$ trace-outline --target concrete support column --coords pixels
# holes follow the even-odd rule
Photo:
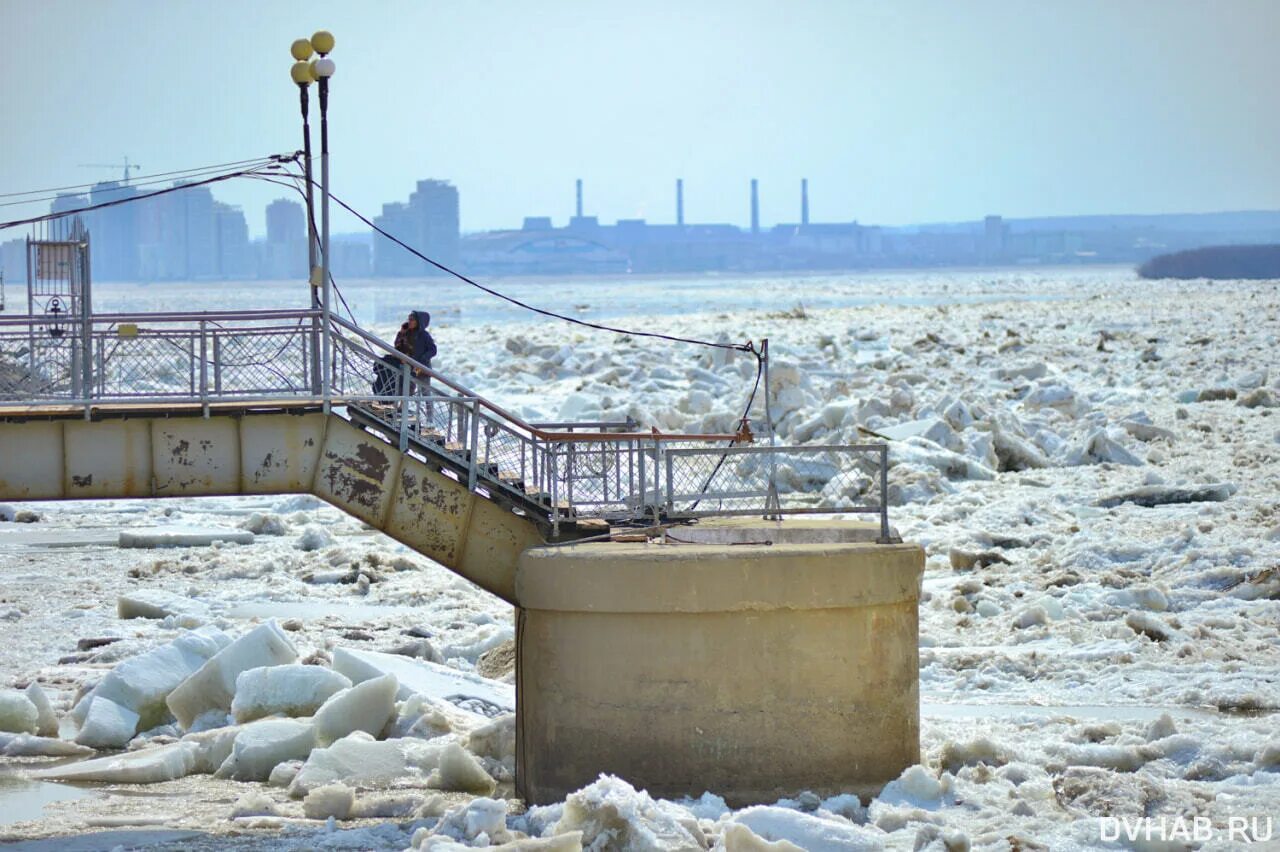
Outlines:
[[[778,526],[755,521],[756,529],[708,524],[680,531],[716,543],[669,545],[598,543],[528,550],[521,556],[516,578],[518,613],[518,788],[529,803],[552,803],[609,771],[658,796],[672,797],[712,790],[735,805],[770,801],[808,789],[821,793],[872,792],[919,759],[918,602],[924,555],[919,546],[871,544],[878,531],[865,524],[790,521]],[[773,544],[731,544],[735,541],[772,540]]]

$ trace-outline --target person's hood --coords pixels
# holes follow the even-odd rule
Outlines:
[[[430,321],[430,313],[426,311],[413,311],[412,314],[417,318],[419,329],[425,330],[429,327]]]

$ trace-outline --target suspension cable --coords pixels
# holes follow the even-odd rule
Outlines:
[[[750,352],[754,348],[752,343],[735,344],[716,342],[646,331],[638,331],[595,323],[534,306],[480,283],[428,256],[382,228],[330,191],[329,198],[374,231],[421,260],[469,285],[495,297],[528,311],[576,325],[621,335],[653,338],[726,350]],[[295,174],[294,178],[305,180],[305,176]]]
[[[303,207],[306,211],[311,228],[308,239],[319,232],[313,213],[306,201],[306,194],[302,187],[303,177],[285,171],[285,174],[293,180],[287,182],[263,175],[250,175],[251,178],[280,186],[297,192],[303,201]],[[329,264],[328,278],[342,306],[353,325],[359,325],[352,310],[348,304],[342,291],[332,273],[332,264]],[[323,258],[323,246],[317,246],[317,254]],[[310,272],[307,279],[310,280]]]
[[[176,178],[160,178],[132,182],[126,187],[118,187],[104,190],[104,193],[118,199],[122,197],[119,193],[125,189],[159,185],[173,181],[189,185],[196,179],[210,175],[224,173],[225,169],[211,168],[185,172]],[[0,208],[26,206],[68,198],[85,197],[65,194],[50,195],[0,202]],[[247,170],[271,165],[272,160],[265,158],[243,167]],[[123,198],[132,198],[132,196],[123,196]]]
[[[271,156],[266,156],[177,170],[137,176],[129,181],[128,185],[137,185],[151,181],[156,178],[161,178],[193,172],[207,172],[235,167],[247,167],[248,165],[270,160]],[[0,198],[9,198],[36,195],[40,195],[77,189],[90,189],[102,181],[18,192],[0,193]]]
[[[262,165],[211,176],[206,178],[133,196],[114,199],[69,210],[4,222],[0,222],[0,230],[49,221],[143,200],[175,192],[257,174],[278,174],[287,173],[283,167],[287,163],[296,161],[300,153],[273,155]]]

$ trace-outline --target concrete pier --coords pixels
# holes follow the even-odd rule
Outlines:
[[[845,522],[790,520],[780,524],[753,521],[707,523],[671,532],[685,543],[653,544],[594,543],[525,551],[515,576],[518,609],[518,788],[530,804],[558,801],[604,772],[614,773],[657,796],[672,797],[712,790],[737,806],[810,790],[823,794],[874,791],[919,759],[918,599],[925,554],[916,544],[875,545],[876,526]]]

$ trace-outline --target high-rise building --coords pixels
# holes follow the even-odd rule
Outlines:
[[[1002,258],[1005,254],[1007,229],[1003,222],[1002,217],[998,215],[987,215],[984,220],[982,247],[983,259],[989,263]]]
[[[137,202],[128,202],[98,209],[86,215],[86,223],[91,235],[90,251],[93,277],[99,280],[137,280],[139,276],[139,211]],[[104,181],[93,186],[89,200],[94,205],[135,198],[140,192],[134,187],[117,181]]]
[[[305,212],[302,204],[285,199],[277,199],[266,206],[266,217],[267,241],[271,243],[285,243],[302,242],[305,248],[306,230]]]
[[[375,276],[405,276],[414,274],[422,264],[395,243],[379,234],[374,234],[374,246],[373,272]],[[382,214],[374,219],[376,227],[411,245],[415,245],[416,239],[413,215],[408,205],[399,202],[383,204]]]
[[[89,198],[85,196],[72,193],[58,193],[51,204],[50,212],[53,214],[63,213],[86,207],[90,204]]]
[[[218,273],[221,277],[231,279],[242,279],[250,277],[254,271],[253,256],[249,240],[247,224],[243,213],[240,207],[214,202],[214,214],[216,226],[216,249]]]
[[[265,241],[258,245],[258,277],[276,280],[307,277],[307,234],[305,209],[302,204],[285,199],[277,199],[269,204],[266,209],[267,236]]]
[[[456,264],[459,256],[460,234],[459,195],[457,189],[447,182],[438,180],[421,180],[407,202],[384,204],[382,214],[374,220],[376,225],[431,258],[447,266]],[[375,276],[408,276],[441,274],[438,270],[422,262],[388,239],[375,234],[373,267]]]
[[[421,252],[445,265],[452,266],[458,262],[460,235],[460,210],[458,190],[448,182],[436,180],[418,181],[416,190],[410,197],[409,206],[414,211],[419,230],[419,241],[416,246]],[[434,268],[428,266],[429,274],[439,274]],[[417,266],[420,270],[424,265],[417,261]]]
[[[26,254],[27,248],[25,239],[16,239],[0,243],[0,270],[8,287],[19,286],[25,286],[26,280]],[[11,288],[7,296],[16,305],[16,296]]]
[[[136,231],[138,235],[138,277],[143,280],[202,280],[219,276],[218,243],[218,225],[212,192],[205,186],[184,187],[180,182],[173,185],[179,190],[126,205],[136,209]],[[97,236],[91,234],[91,246]]]

